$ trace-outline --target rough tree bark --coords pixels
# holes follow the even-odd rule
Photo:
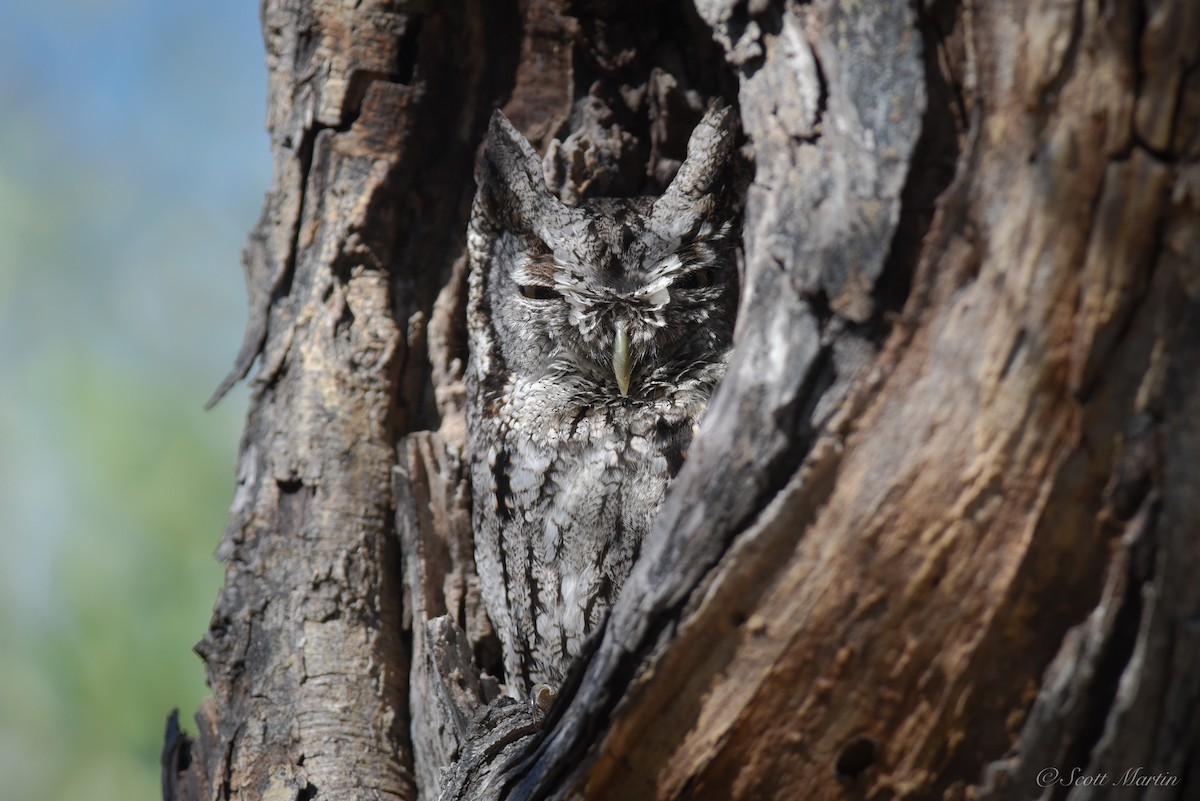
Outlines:
[[[258,363],[229,527],[220,551],[228,576],[201,645],[213,694],[198,713],[195,739],[170,720],[162,770],[165,799],[593,798],[1200,799],[1200,39],[1200,7],[1192,0],[877,3],[713,0],[641,2],[263,0],[275,179],[245,255],[251,320],[228,387]],[[707,100],[736,104],[754,177],[746,197],[744,281],[735,360],[624,593],[545,720],[497,695],[498,652],[473,576],[461,409],[463,245],[474,155],[491,109],[498,106],[544,151],[559,191],[659,192]]]

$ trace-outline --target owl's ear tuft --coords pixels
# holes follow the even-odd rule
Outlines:
[[[658,229],[681,233],[695,227],[722,205],[722,195],[728,187],[734,140],[734,114],[729,106],[714,101],[690,136],[686,158],[666,191],[655,201],[651,215],[652,224]]]
[[[496,110],[492,115],[482,151],[475,170],[480,200],[487,204],[495,216],[509,224],[522,227],[542,218],[548,210],[547,206],[553,198],[546,185],[540,159],[528,141],[500,111]]]

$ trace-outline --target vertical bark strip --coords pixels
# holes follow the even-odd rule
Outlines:
[[[274,181],[245,257],[252,314],[232,381],[260,362],[238,468],[238,489],[220,556],[227,564],[226,583],[199,651],[207,663],[213,696],[200,713],[201,741],[172,749],[189,785],[174,792],[208,798],[416,798],[409,727],[408,670],[412,647],[402,624],[402,590],[392,482],[398,436],[433,419],[423,324],[461,246],[474,148],[512,60],[513,11],[472,0],[439,4],[377,1],[347,5],[316,0],[267,0],[262,11],[270,74],[268,122],[276,164]]]
[[[383,3],[362,20],[349,19],[346,11],[307,3],[267,3],[262,9],[270,69],[270,127],[276,160],[276,180],[248,253],[248,282],[254,288],[249,339],[263,328],[260,365],[238,468],[239,486],[221,555],[227,565],[226,585],[215,607],[212,628],[198,648],[208,664],[218,742],[204,757],[210,797],[310,797],[314,794],[374,799],[414,797],[405,724],[407,645],[399,638],[399,606],[389,486],[396,428],[404,422],[394,407],[395,389],[408,352],[403,329],[394,316],[391,269],[397,238],[375,220],[396,216],[397,196],[388,183],[404,166],[403,152],[410,133],[401,111],[418,97],[395,73],[404,40],[417,21]]]
[[[194,740],[169,725],[162,782],[166,799],[763,799],[1184,799],[1200,797],[1200,82],[1200,7],[1190,0],[975,3],[735,0],[448,2],[265,0],[275,178],[246,253],[251,322],[226,389],[258,362],[229,529],[220,550],[228,575],[200,651],[213,689]],[[496,646],[475,587],[462,459],[462,254],[474,154],[490,109],[500,106],[546,154],[554,192],[658,192],[671,178],[692,124],[714,96],[735,105],[755,172],[746,196],[744,285],[735,359],[622,597],[546,719],[496,693]]]

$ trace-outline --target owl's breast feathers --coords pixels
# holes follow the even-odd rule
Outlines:
[[[522,650],[526,654],[524,684],[561,682],[564,668],[597,624],[627,576],[656,515],[669,484],[683,460],[707,397],[699,395],[685,407],[631,402],[552,412],[542,407],[539,414],[505,414],[500,448],[494,448],[485,463],[476,463],[475,485],[492,487],[494,496],[476,498],[476,503],[488,504],[499,535],[495,543],[481,543],[496,559],[505,580],[505,603]],[[527,400],[519,406],[526,412],[540,405]]]

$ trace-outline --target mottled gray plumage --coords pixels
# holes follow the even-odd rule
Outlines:
[[[697,127],[678,175],[661,198],[588,200],[568,208],[548,191],[535,151],[500,113],[493,117],[477,177],[479,184],[470,226],[468,417],[477,566],[488,611],[501,638],[509,692],[522,698],[538,682],[556,686],[624,582],[726,364],[737,310],[736,232],[721,197],[732,141],[729,111],[713,109]]]

